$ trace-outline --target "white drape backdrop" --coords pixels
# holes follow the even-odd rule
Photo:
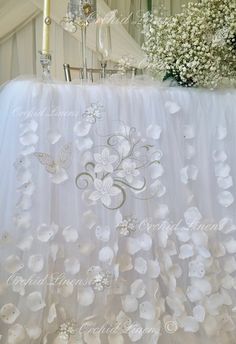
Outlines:
[[[0,47],[0,62],[1,68],[0,81],[1,83],[18,75],[27,74],[35,74],[40,75],[41,71],[41,65],[40,67],[38,52],[41,48],[42,24],[42,15],[40,14],[12,37],[3,43]],[[70,34],[64,31],[58,23],[52,22],[52,33],[51,48],[53,56],[52,72],[54,76],[60,79],[63,79],[63,69],[62,67],[63,63],[67,62],[75,66],[80,64],[81,46],[80,42]],[[89,49],[88,50],[88,61],[89,65],[95,66],[97,65],[96,54]]]
[[[38,52],[41,48],[42,24],[42,8],[43,0],[0,0],[0,84],[19,75],[26,74],[33,74],[40,75],[41,69],[39,62]],[[81,52],[80,33],[73,35],[63,31],[59,23],[65,12],[66,4],[67,0],[56,0],[53,4],[53,13],[55,13],[55,17],[53,17],[51,47],[53,58],[52,75],[60,80],[64,78],[62,65],[66,62],[72,65],[77,66],[81,64]],[[140,47],[132,38],[121,25],[114,25],[113,30],[113,53],[112,60],[117,61],[124,55],[132,55],[138,62],[142,59],[143,55]],[[147,11],[147,0],[99,0],[99,11],[103,14],[112,9],[117,8],[121,16],[127,16],[130,12]],[[169,14],[180,11],[182,4],[189,0],[153,0],[153,7],[154,9],[164,3],[167,9]],[[93,67],[97,67],[98,63],[96,58],[95,45],[94,30],[91,30],[88,41],[88,64]],[[125,27],[135,39],[139,42],[141,41],[140,28],[134,25],[130,24]]]

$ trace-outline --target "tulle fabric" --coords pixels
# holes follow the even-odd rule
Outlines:
[[[0,332],[3,344],[28,343],[144,343],[177,344],[188,341],[192,344],[233,344],[235,340],[235,284],[236,223],[234,178],[236,171],[235,134],[236,130],[236,91],[230,89],[214,91],[163,87],[150,83],[87,85],[68,85],[61,83],[42,83],[37,80],[16,80],[5,85],[0,91],[0,166],[1,170],[0,199],[0,246]],[[72,333],[85,324],[92,328],[101,328],[105,324],[113,328],[119,323],[119,331],[93,335]],[[49,284],[48,279],[62,274],[69,280],[81,281],[79,285],[61,286],[58,280]],[[33,285],[14,284],[16,276],[24,281],[37,280]],[[218,227],[201,230],[197,226],[210,224]],[[68,322],[73,322],[73,330],[68,330]],[[134,332],[137,327],[147,333]],[[48,281],[40,283],[46,276]]]

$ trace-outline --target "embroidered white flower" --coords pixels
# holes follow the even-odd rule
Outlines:
[[[89,123],[94,124],[97,120],[98,119],[102,119],[102,114],[103,110],[104,110],[102,105],[94,103],[95,104],[91,104],[91,105],[85,112],[82,116],[85,121]]]
[[[129,184],[132,184],[133,181],[135,177],[136,177],[141,174],[137,168],[137,167],[136,163],[130,160],[127,160],[122,163],[122,170],[118,172],[117,176],[123,178],[125,178]]]
[[[95,171],[96,173],[105,172],[112,173],[114,169],[113,166],[113,164],[117,161],[118,157],[115,155],[110,154],[110,152],[108,148],[105,148],[100,155],[99,153],[94,154],[94,158],[96,162]]]
[[[112,283],[112,274],[109,272],[104,272],[102,271],[97,274],[92,281],[91,284],[94,289],[98,291],[103,291],[107,288],[110,288]]]
[[[110,206],[111,204],[111,197],[117,196],[120,192],[120,188],[119,190],[116,186],[115,188],[113,180],[111,177],[108,177],[103,180],[95,179],[94,184],[96,191],[95,191],[90,195],[89,199],[93,200],[91,201],[96,201],[101,200],[102,203],[106,206]]]
[[[122,218],[122,222],[120,222],[116,228],[119,231],[120,235],[124,236],[128,236],[134,232],[136,231],[137,221],[137,219],[132,217],[127,217],[123,219]]]
[[[67,322],[69,323],[64,323],[60,325],[59,330],[59,332],[63,333],[67,332],[66,333],[70,335],[74,335],[75,333],[75,325],[77,325],[71,322]]]

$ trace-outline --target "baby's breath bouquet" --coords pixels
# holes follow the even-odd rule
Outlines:
[[[182,13],[172,17],[161,18],[149,13],[145,14],[143,20],[144,43],[143,48],[146,53],[148,58],[149,66],[154,72],[165,75],[165,79],[171,77],[175,79],[180,85],[187,86],[217,87],[226,78],[233,79],[236,75],[236,0],[203,0],[199,3],[190,3],[184,8]]]

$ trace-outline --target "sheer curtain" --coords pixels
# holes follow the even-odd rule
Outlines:
[[[18,1],[14,0],[0,0],[0,84],[19,75],[26,74],[41,74],[41,67],[39,63],[38,51],[41,49],[42,25],[42,16],[43,0],[23,0],[24,7],[20,6]],[[60,79],[64,79],[62,63],[68,63],[75,66],[81,65],[81,36],[79,31],[73,35],[64,31],[60,26],[60,22],[65,14],[67,0],[56,0],[52,1],[53,7],[53,16],[51,44],[51,49],[53,57],[52,73],[55,78]],[[121,24],[112,25],[112,37],[114,41],[111,58],[113,62],[117,62],[123,55],[130,55],[134,57],[137,63],[143,59],[144,55],[138,43],[132,38]],[[98,62],[96,56],[96,41],[95,26],[90,26],[88,32],[88,65],[92,67],[98,67]],[[98,0],[98,13],[103,15],[111,10],[103,0]],[[21,24],[17,18],[18,14],[23,21]],[[2,2],[6,5],[1,7]],[[32,2],[34,6],[31,8]],[[29,6],[27,7],[27,1]]]
[[[0,84],[19,75],[28,75],[32,74],[40,75],[41,71],[41,65],[40,67],[38,52],[41,48],[42,26],[42,15],[40,14],[23,28],[7,40],[0,45]],[[63,30],[57,23],[53,22],[52,25],[52,33],[51,48],[53,56],[52,72],[54,77],[60,79],[64,78],[62,65],[66,62],[76,66],[81,64],[81,43],[71,35]],[[88,64],[94,67],[98,66],[98,64],[95,53],[88,49]]]
[[[19,75],[26,74],[32,74],[41,75],[41,67],[39,63],[38,52],[41,48],[42,24],[42,10],[41,6],[44,0],[6,0],[0,0],[0,84]],[[58,12],[56,17],[52,24],[52,33],[51,48],[53,55],[53,61],[52,70],[53,76],[59,79],[64,79],[62,64],[66,62],[76,66],[81,65],[81,51],[80,34],[72,35],[62,30],[59,24],[60,20],[63,16],[65,11],[67,0],[56,0],[53,3]],[[118,9],[120,17],[124,17],[133,12],[134,16],[129,23],[124,26],[140,45],[142,42],[141,27],[131,23],[137,19],[137,14],[147,10],[147,0],[104,0],[98,0],[99,11],[102,15],[111,9]],[[116,61],[124,55],[131,55],[138,61],[142,60],[143,56],[140,48],[121,25],[113,25],[113,39],[115,43],[113,47],[113,61]],[[168,14],[173,14],[181,10],[181,5],[189,0],[153,0],[153,10],[164,4],[167,10]],[[98,62],[96,58],[94,32],[90,32],[88,47],[88,65],[94,67],[98,67]]]
[[[148,0],[104,0],[112,9],[117,9],[121,18],[129,16],[130,13],[134,13],[129,24],[125,26],[128,31],[136,40],[140,45],[142,42],[141,27],[138,25],[136,23],[139,17],[139,14],[148,11]],[[190,0],[152,0],[152,7],[153,11],[157,10],[158,11],[161,7],[164,8],[164,11],[167,16],[175,14],[181,12],[182,6],[190,2]],[[191,0],[191,2],[196,2],[199,0]]]
[[[147,10],[148,6],[148,0],[123,0],[125,1],[117,0],[105,0],[105,1],[110,7],[114,9],[114,8],[118,9],[119,13],[122,15],[126,15],[134,10],[138,11],[141,10]],[[169,15],[173,15],[181,11],[182,6],[190,2],[190,0],[152,0],[152,5],[153,9],[157,9],[161,7],[162,5],[166,10],[166,14]],[[199,0],[191,0],[191,2],[196,2]]]

